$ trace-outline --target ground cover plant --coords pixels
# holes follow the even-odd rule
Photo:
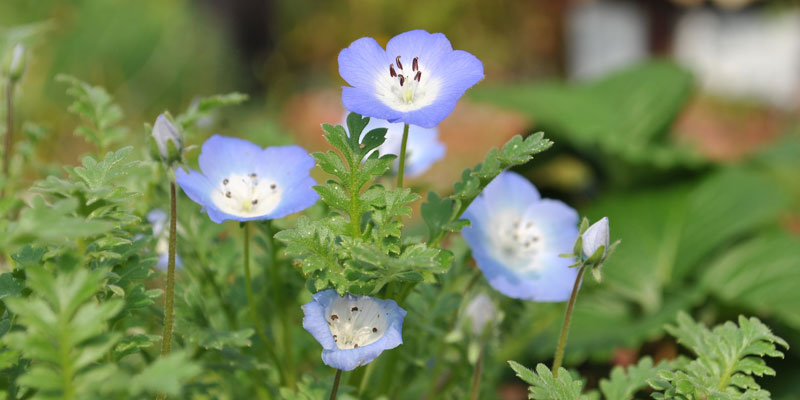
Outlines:
[[[348,112],[341,123],[318,122],[330,149],[312,154],[299,145],[245,140],[233,129],[207,130],[209,120],[247,105],[248,97],[237,92],[196,98],[190,103],[130,124],[109,90],[68,74],[54,79],[70,98],[63,108],[88,149],[77,165],[65,165],[36,156],[50,133],[40,121],[25,121],[14,108],[32,59],[28,45],[38,30],[29,26],[2,31],[4,132],[0,243],[4,269],[0,275],[0,395],[7,399],[126,399],[149,398],[235,399],[426,399],[501,398],[503,387],[520,388],[533,399],[790,399],[799,392],[796,344],[800,338],[799,241],[782,223],[798,206],[797,156],[800,143],[795,136],[737,165],[718,165],[662,138],[689,92],[689,77],[667,62],[646,63],[596,82],[579,85],[548,84],[483,87],[484,60],[453,45],[444,34],[415,29],[393,37],[383,46],[372,38],[359,38],[338,53],[338,70],[344,82],[340,100]],[[532,115],[546,132],[525,132],[492,149],[445,192],[408,185],[404,178],[419,177],[445,154],[445,146],[437,141],[437,126],[467,97]],[[537,160],[566,155],[585,157],[607,175],[610,189],[578,208],[539,189],[525,176]],[[689,174],[692,178],[632,191],[642,180]],[[633,362],[611,368],[609,359],[633,352]],[[632,104],[648,104],[647,112],[632,112]]]

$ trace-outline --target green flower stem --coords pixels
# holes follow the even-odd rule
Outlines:
[[[562,326],[558,345],[556,350],[555,357],[552,368],[553,376],[557,377],[559,369],[562,365],[563,358],[570,324],[573,311],[580,285],[586,266],[582,265],[579,270],[572,291],[565,314],[564,321]]]
[[[400,152],[399,157],[399,162],[397,182],[397,187],[402,189],[403,185],[404,169],[405,165],[406,151],[409,132],[409,124],[405,123],[404,126],[403,135],[402,139]]]
[[[337,369],[336,375],[335,376],[331,393],[329,400],[335,400],[337,396],[338,389],[342,373],[342,370]]]
[[[274,237],[271,221],[266,221],[264,225],[266,238],[269,263],[269,272],[272,285],[273,305],[278,308],[281,325],[281,335],[283,340],[285,373],[286,383],[290,389],[294,389],[296,380],[295,375],[293,357],[292,337],[290,329],[291,327],[288,311],[292,305],[283,303],[283,298],[282,293],[284,285],[277,258],[277,249]]]
[[[6,129],[4,141],[3,165],[3,174],[8,178],[10,175],[10,164],[12,153],[12,147],[13,143],[12,139],[13,131],[13,104],[14,82],[9,80],[6,87]],[[2,197],[5,191],[5,187],[10,183],[10,178],[1,190],[0,188],[0,197]]]
[[[171,342],[173,330],[174,304],[175,263],[176,257],[177,233],[177,199],[175,181],[170,181],[170,208],[168,262],[165,303],[164,310],[164,323],[162,337],[162,345],[161,352],[162,358],[171,352]],[[166,398],[166,394],[159,394],[157,399],[162,400]]]
[[[285,382],[286,380],[280,361],[276,354],[271,341],[268,339],[263,330],[256,310],[255,300],[252,288],[250,269],[250,235],[249,222],[244,222],[242,226],[244,234],[244,261],[245,281],[246,291],[251,319],[258,335],[262,341],[270,358],[274,360],[274,365],[279,374],[281,381]]]
[[[478,400],[480,392],[480,386],[482,370],[482,364],[484,356],[484,347],[485,347],[482,343],[481,346],[478,358],[475,365],[473,374],[471,391],[470,400]]]

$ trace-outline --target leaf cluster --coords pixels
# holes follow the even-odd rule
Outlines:
[[[74,100],[68,110],[82,119],[82,124],[75,129],[75,135],[80,136],[96,146],[101,154],[113,144],[121,140],[125,135],[127,131],[124,127],[118,125],[123,117],[122,109],[114,102],[111,96],[102,86],[93,86],[72,76],[62,74],[55,77],[59,81],[68,85],[67,92]]]

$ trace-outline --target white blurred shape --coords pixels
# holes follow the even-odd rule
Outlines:
[[[762,11],[750,11],[731,13],[721,13],[700,9],[690,11],[681,17],[676,28],[674,47],[675,58],[694,73],[703,89],[712,94],[734,98],[756,99],[784,109],[796,107],[800,102],[800,12],[795,11],[776,14]]]
[[[649,35],[646,14],[636,2],[596,1],[595,2],[581,3],[570,9],[567,16],[566,29],[568,72],[571,78],[581,80],[601,76],[637,62],[647,57]]]

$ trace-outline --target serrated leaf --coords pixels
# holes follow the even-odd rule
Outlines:
[[[530,393],[529,398],[539,400],[585,400],[589,398],[582,394],[583,383],[579,381],[574,380],[567,370],[560,368],[558,372],[558,377],[554,377],[550,369],[543,364],[537,364],[535,372],[513,361],[508,361],[512,369],[516,372],[517,376],[530,385]]]

